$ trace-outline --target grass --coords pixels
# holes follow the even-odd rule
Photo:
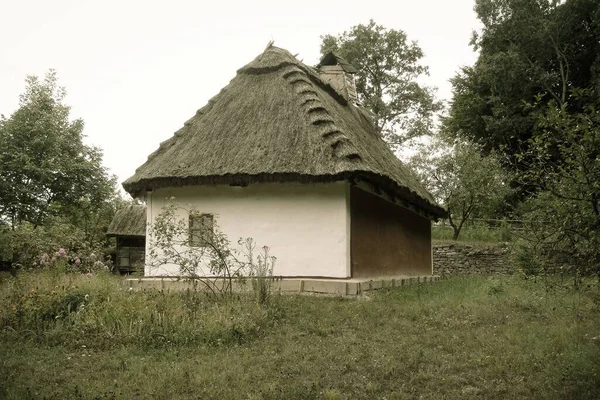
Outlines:
[[[439,283],[379,291],[357,298],[286,295],[273,297],[266,308],[244,297],[225,304],[213,302],[198,293],[128,292],[117,278],[108,276],[72,277],[25,274],[17,279],[5,278],[0,283],[0,399],[67,398],[112,399],[148,398],[157,399],[376,399],[596,399],[600,397],[600,294],[596,281],[574,290],[567,281],[505,277],[472,277],[447,279]]]
[[[464,224],[457,240],[463,242],[480,242],[489,243],[508,242],[513,240],[518,236],[518,232],[511,230],[510,226],[503,224],[499,226],[493,227],[481,222]],[[444,223],[440,224],[434,224],[432,227],[432,238],[436,240],[453,240],[453,230],[451,226]]]

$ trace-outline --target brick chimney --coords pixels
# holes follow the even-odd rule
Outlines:
[[[358,71],[355,67],[343,58],[331,51],[324,55],[317,66],[321,79],[330,85],[347,100],[355,105],[358,101],[354,74]]]

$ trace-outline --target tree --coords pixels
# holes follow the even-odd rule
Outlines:
[[[495,150],[502,152],[505,167],[516,171],[514,182],[521,188],[516,203],[521,202],[520,214],[529,221],[526,241],[528,246],[559,262],[565,262],[580,270],[600,272],[600,223],[598,211],[600,195],[599,171],[600,139],[597,134],[600,128],[598,91],[600,87],[600,3],[596,0],[477,0],[475,9],[483,25],[482,31],[474,36],[472,43],[481,52],[475,66],[465,68],[454,80],[454,99],[443,125],[445,133],[480,145],[484,153]]]
[[[83,120],[70,120],[70,108],[63,103],[66,93],[65,89],[59,86],[56,73],[51,70],[42,82],[37,76],[27,76],[25,92],[20,96],[19,108],[8,118],[0,116],[0,218],[13,226],[25,221],[30,222],[35,226],[42,224],[50,216],[64,216],[72,219],[74,223],[89,223],[92,215],[113,202],[116,196],[115,178],[110,176],[102,165],[102,153],[100,149],[86,145],[82,142]]]
[[[528,182],[537,182],[538,188],[523,204],[522,213],[530,222],[529,230],[532,234],[528,239],[531,248],[542,250],[552,259],[575,267],[578,272],[595,272],[600,279],[600,97],[596,92],[589,90],[575,90],[569,96],[570,100],[561,104],[552,100],[548,105],[539,102],[531,106],[532,112],[538,114],[538,123],[532,137],[528,141],[528,153],[520,156],[528,161],[526,170],[521,173],[520,177]],[[578,108],[577,103],[582,106],[578,112],[573,112],[573,108]]]
[[[453,229],[453,239],[457,240],[464,225],[468,220],[474,217],[489,217],[501,205],[509,190],[509,176],[501,167],[499,160],[495,155],[482,156],[479,148],[468,142],[461,142],[451,145],[439,138],[435,138],[411,159],[411,165],[415,168],[420,179],[436,200],[448,210],[448,217],[449,223]]]
[[[398,145],[409,139],[429,133],[433,125],[433,115],[441,109],[441,104],[434,99],[433,90],[416,82],[420,77],[428,74],[428,67],[418,64],[424,54],[416,42],[408,43],[406,34],[400,30],[387,29],[371,20],[367,25],[360,24],[337,36],[328,35],[322,36],[321,52],[323,55],[330,51],[335,52],[357,67],[356,82],[358,96],[362,105],[373,113],[375,126],[384,139],[392,146]]]
[[[594,88],[600,84],[600,3],[596,0],[571,0],[564,2],[552,0],[477,0],[475,10],[483,26],[481,32],[475,33],[471,43],[480,54],[474,66],[465,68],[452,80],[454,96],[448,115],[443,124],[445,133],[480,144],[485,152],[496,150],[506,155],[507,164],[520,170],[526,168],[525,160],[515,155],[528,153],[526,146],[535,129],[537,115],[524,105],[531,103],[538,94],[543,103],[553,101],[560,106],[568,102],[569,91],[574,88]]]

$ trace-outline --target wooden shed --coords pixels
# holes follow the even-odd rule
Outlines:
[[[146,207],[143,205],[135,205],[118,210],[110,224],[107,231],[107,236],[116,238],[116,251],[115,266],[121,274],[143,273],[144,267],[146,232]]]

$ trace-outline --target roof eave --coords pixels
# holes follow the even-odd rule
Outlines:
[[[326,175],[309,175],[289,173],[242,174],[233,174],[209,176],[183,177],[159,177],[147,179],[141,179],[134,182],[128,181],[123,183],[123,188],[135,198],[141,198],[147,193],[163,187],[174,187],[200,185],[214,185],[219,184],[237,186],[245,186],[256,183],[273,182],[324,183],[345,180],[353,181],[360,178],[372,181],[376,184],[381,185],[392,197],[396,197],[412,204],[428,213],[431,219],[446,218],[447,214],[445,209],[420,196],[408,188],[399,185],[387,177],[367,171],[348,171],[336,174]]]

